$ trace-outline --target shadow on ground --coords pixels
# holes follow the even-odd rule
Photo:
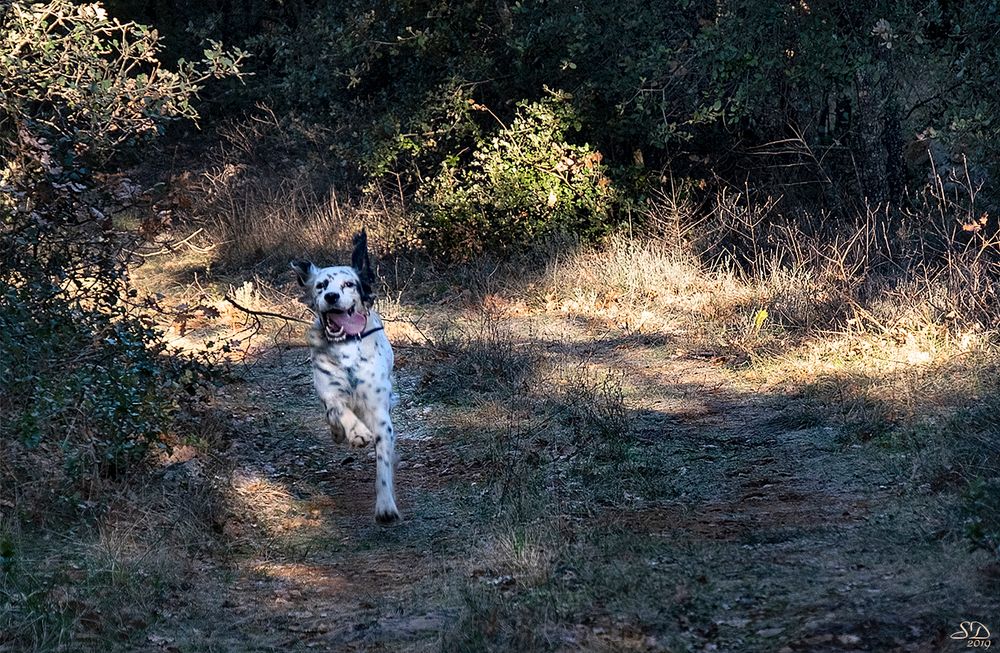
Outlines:
[[[388,529],[372,523],[374,461],[371,452],[337,448],[326,436],[303,348],[270,349],[238,371],[243,380],[222,393],[238,433],[225,453],[231,471],[219,487],[228,508],[220,528],[228,554],[211,560],[193,587],[179,590],[149,637],[180,650],[506,650],[949,651],[947,636],[964,620],[1000,615],[996,576],[984,555],[970,553],[953,524],[954,500],[914,483],[909,455],[845,439],[837,422],[810,398],[761,393],[672,334],[623,337],[592,333],[573,340],[537,334],[517,345],[538,351],[548,370],[584,368],[614,374],[628,410],[628,430],[613,434],[589,422],[585,402],[541,373],[509,383],[471,384],[442,401],[427,359],[409,354],[397,374],[402,401],[395,411],[402,459],[398,478],[403,524]]]

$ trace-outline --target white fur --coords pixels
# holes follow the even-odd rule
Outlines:
[[[376,454],[376,493],[375,520],[381,523],[396,521],[400,517],[395,501],[393,476],[395,463],[395,434],[391,420],[393,352],[384,331],[377,331],[360,339],[332,340],[323,323],[323,313],[333,308],[367,311],[366,332],[383,326],[378,312],[363,304],[360,278],[355,268],[344,266],[318,268],[310,263],[293,263],[306,292],[303,301],[313,309],[317,317],[307,336],[310,345],[315,389],[325,408],[327,421],[336,442],[346,441],[354,447],[364,447],[374,443]]]

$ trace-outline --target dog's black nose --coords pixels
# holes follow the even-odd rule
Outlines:
[[[329,292],[324,295],[324,299],[328,305],[334,305],[338,302],[340,295],[334,292]]]

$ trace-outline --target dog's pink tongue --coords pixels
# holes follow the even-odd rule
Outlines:
[[[332,321],[348,335],[353,336],[361,334],[366,326],[367,317],[364,313],[356,312],[350,315],[345,313],[332,315]]]

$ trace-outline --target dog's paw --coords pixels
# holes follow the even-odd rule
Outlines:
[[[374,437],[369,429],[359,422],[356,426],[347,431],[346,438],[352,447],[359,448],[367,447],[374,441]]]
[[[390,524],[400,520],[401,518],[394,499],[391,493],[382,491],[377,493],[375,505],[375,521],[380,524]]]
[[[375,521],[380,524],[385,525],[391,524],[399,521],[401,518],[400,514],[396,508],[392,507],[387,509],[376,510],[375,517]]]

